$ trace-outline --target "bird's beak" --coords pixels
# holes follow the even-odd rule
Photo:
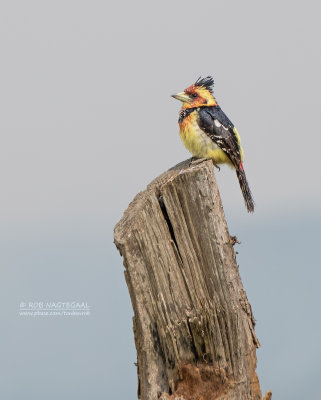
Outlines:
[[[190,97],[184,92],[180,92],[180,93],[175,94],[170,97],[172,97],[183,102],[188,102],[190,101]]]

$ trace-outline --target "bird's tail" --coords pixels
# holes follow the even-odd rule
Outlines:
[[[242,163],[238,169],[236,169],[236,173],[239,181],[240,186],[244,199],[248,212],[253,212],[254,210],[254,201],[249,187],[245,172],[243,168]]]

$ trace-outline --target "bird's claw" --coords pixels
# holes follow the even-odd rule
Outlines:
[[[202,158],[194,157],[195,156],[191,157],[189,164],[189,168],[192,164],[195,165],[196,165],[203,162],[203,161],[207,160],[206,158]],[[217,168],[220,172],[220,168],[218,164],[217,164],[213,159],[212,162],[215,168]]]
[[[219,165],[214,162],[214,160],[212,160],[214,167],[218,169],[220,172],[220,169]]]
[[[192,157],[190,160],[189,166],[193,165],[191,164],[195,165],[199,164],[205,161],[207,159],[205,158]]]

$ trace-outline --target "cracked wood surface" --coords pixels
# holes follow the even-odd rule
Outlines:
[[[254,318],[241,281],[233,247],[235,241],[229,235],[211,161],[191,162],[187,160],[170,169],[152,182],[147,189],[136,196],[115,228],[114,237],[116,245],[124,259],[125,275],[134,312],[134,332],[137,355],[138,381],[138,396],[143,400],[169,399],[202,400],[258,400],[262,398],[256,371],[256,349],[259,345],[254,329]]]

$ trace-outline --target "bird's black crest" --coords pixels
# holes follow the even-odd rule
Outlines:
[[[210,76],[205,77],[207,78],[203,78],[199,77],[197,81],[195,82],[195,86],[203,86],[212,93],[213,93],[214,79]]]

